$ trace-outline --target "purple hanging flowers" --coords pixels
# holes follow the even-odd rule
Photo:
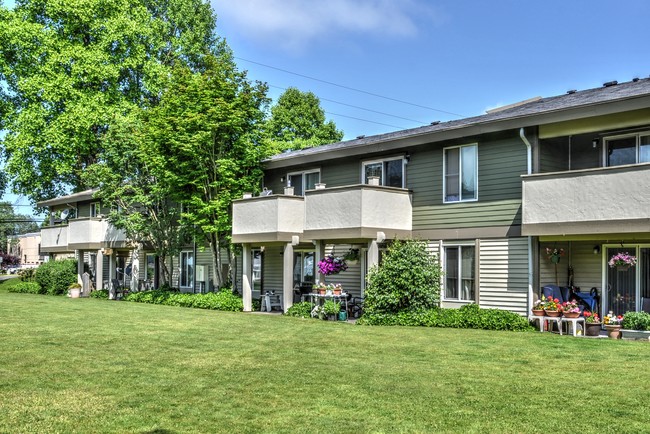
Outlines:
[[[331,255],[327,255],[327,256],[318,262],[318,267],[321,274],[327,275],[338,274],[339,272],[347,270],[348,267],[346,261],[342,258]]]

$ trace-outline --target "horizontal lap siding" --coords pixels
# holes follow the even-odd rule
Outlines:
[[[479,264],[480,273],[479,286],[480,305],[484,308],[496,308],[508,310],[522,314],[527,314],[528,270],[528,246],[526,238],[511,238],[509,239],[489,239],[480,241]]]
[[[329,284],[333,283],[337,283],[341,284],[345,292],[351,293],[352,295],[357,297],[361,295],[361,261],[359,260],[356,265],[348,264],[348,268],[347,270],[334,275],[325,276],[325,283]],[[350,245],[328,245],[325,250],[326,254],[332,254],[335,256],[342,257],[348,252]]]
[[[540,243],[540,262],[539,266],[540,274],[540,286],[551,284],[555,284],[555,278],[554,265],[547,257],[546,252],[546,248],[561,248],[565,250],[565,256],[561,257],[557,267],[558,271],[559,286],[568,286],[568,267],[573,265],[574,277],[574,285],[580,287],[582,292],[588,292],[593,287],[601,288],[602,284],[602,254],[593,254],[593,249],[595,245],[600,245],[600,242],[583,241],[585,242],[564,242],[560,243],[550,242],[544,242]]]
[[[283,247],[274,246],[272,247],[266,247],[264,252],[263,261],[263,268],[262,275],[263,281],[261,291],[274,291],[277,293],[282,292],[283,286]]]

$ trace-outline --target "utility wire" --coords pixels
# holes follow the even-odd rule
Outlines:
[[[360,121],[386,126],[394,128],[402,129],[406,129],[406,128],[399,126],[388,124],[378,122],[359,118],[340,114],[325,111],[326,114],[329,114],[335,116],[343,117]]]
[[[330,85],[357,92],[380,98],[416,107],[460,117],[465,117],[464,115],[434,108],[413,103],[394,98],[381,95],[367,91],[350,87],[332,82],[309,76],[269,65],[235,56],[234,58],[240,60],[283,72],[316,81]]]
[[[420,124],[425,125],[429,122],[424,122],[387,113],[366,108],[337,101],[325,98],[319,96],[318,98],[321,100],[326,101],[345,106],[366,111],[400,119]],[[270,87],[286,91],[288,89],[283,87],[272,85],[268,86]],[[372,120],[367,122],[373,122]]]

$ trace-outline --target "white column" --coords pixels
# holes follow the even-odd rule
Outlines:
[[[376,240],[371,240],[368,246],[367,259],[368,263],[367,264],[367,269],[371,271],[372,267],[378,265],[379,261],[379,253],[378,244]]]
[[[96,263],[96,268],[95,272],[96,280],[96,289],[99,290],[103,289],[103,249],[99,249],[97,252]]]
[[[252,311],[252,296],[251,277],[252,273],[251,264],[251,245],[247,243],[243,244],[242,263],[242,285],[243,309],[246,313]]]
[[[84,251],[82,250],[77,250],[75,251],[75,255],[77,258],[78,264],[77,271],[78,283],[83,286],[82,274],[83,276],[84,270]]]
[[[116,265],[115,262],[115,252],[113,252],[109,257],[109,279],[108,277],[109,283],[109,299],[115,299],[116,297],[116,292],[114,291],[117,289],[113,287],[113,283],[112,282],[116,275],[115,272]]]
[[[315,278],[316,282],[325,281],[325,275],[321,274],[318,267],[318,263],[323,259],[324,255],[324,247],[323,242],[319,240],[315,242],[315,256],[314,260],[315,274]]]
[[[293,255],[294,257],[293,246],[291,243],[287,243],[284,248],[283,261],[283,310],[286,312],[288,308],[292,306],[293,302]]]

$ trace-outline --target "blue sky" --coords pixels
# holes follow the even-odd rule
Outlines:
[[[443,121],[481,114],[487,109],[535,97],[561,94],[569,90],[597,87],[610,80],[628,81],[635,77],[650,77],[650,46],[645,28],[650,17],[650,2],[646,0],[547,0],[543,1],[503,0],[484,1],[474,0],[211,0],[217,16],[217,33],[228,41],[241,69],[249,70],[249,78],[269,83],[271,97],[276,98],[290,85],[319,96],[327,114],[345,134],[345,139],[414,127],[437,120]],[[323,81],[312,80],[294,74],[316,78]],[[4,196],[13,202],[16,197]],[[28,203],[25,198],[16,203]]]

